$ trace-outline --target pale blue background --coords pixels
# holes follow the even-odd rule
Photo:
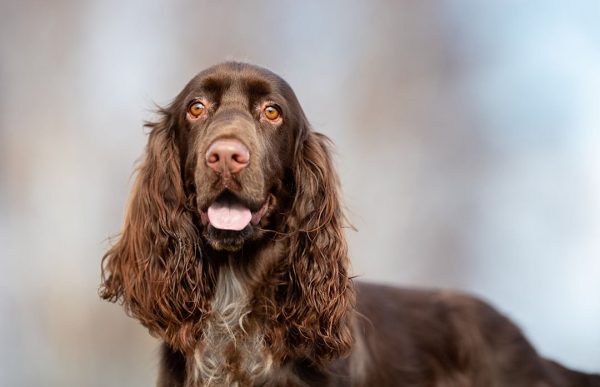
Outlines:
[[[98,300],[99,261],[109,237],[119,231],[133,167],[146,142],[141,122],[152,117],[153,103],[166,104],[200,69],[225,59],[239,59],[261,64],[284,76],[294,88],[315,128],[329,135],[337,145],[337,160],[349,215],[359,232],[348,232],[355,272],[363,278],[400,284],[464,289],[484,297],[518,322],[541,353],[579,369],[600,372],[600,3],[596,1],[339,1],[335,2],[227,1],[3,1],[0,5],[0,386],[149,386],[155,379],[158,342],[118,307]]]

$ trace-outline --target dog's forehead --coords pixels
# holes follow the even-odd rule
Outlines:
[[[250,64],[233,62],[228,62],[213,66],[199,73],[190,81],[189,85],[191,89],[213,92],[223,94],[229,92],[239,92],[247,94],[260,94],[281,93],[289,87],[282,78],[268,70]]]
[[[285,101],[296,100],[294,92],[284,79],[272,72],[261,67],[245,63],[235,62],[226,62],[208,68],[197,74],[186,86],[179,95],[179,100],[192,98],[201,96],[212,97],[216,99],[227,98],[241,99],[248,98],[252,99],[267,96],[275,96]]]

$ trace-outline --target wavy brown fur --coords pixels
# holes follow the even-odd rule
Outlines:
[[[328,139],[320,134],[309,132],[299,147],[295,161],[296,192],[291,211],[287,217],[285,231],[289,235],[287,261],[278,269],[284,269],[278,294],[282,296],[279,304],[274,305],[270,320],[277,323],[270,326],[271,331],[267,335],[271,343],[284,342],[289,344],[275,352],[277,359],[293,356],[303,356],[317,361],[330,360],[348,353],[352,342],[350,327],[350,316],[354,299],[348,271],[349,264],[345,239],[342,228],[344,220],[339,198],[337,177],[334,171],[328,149]]]
[[[147,124],[150,130],[145,159],[139,169],[125,218],[124,227],[120,239],[103,257],[101,297],[111,301],[121,300],[126,310],[148,328],[152,334],[160,337],[173,347],[186,351],[192,350],[197,343],[202,331],[202,320],[208,310],[215,278],[213,273],[203,263],[198,231],[192,220],[191,210],[183,186],[180,172],[179,153],[174,143],[170,113],[163,109],[161,122]]]

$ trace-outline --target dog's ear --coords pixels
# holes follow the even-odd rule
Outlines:
[[[168,110],[160,109],[161,118],[158,122],[146,124],[150,131],[144,159],[138,170],[125,217],[124,226],[119,239],[108,251],[103,258],[102,271],[101,297],[111,301],[121,301],[129,314],[138,319],[155,335],[159,336],[175,349],[190,350],[201,336],[200,324],[208,306],[210,283],[212,276],[204,274],[198,231],[194,224],[184,189],[181,173],[179,152],[175,140],[175,120]]]
[[[330,155],[330,141],[323,135],[313,132],[306,123],[303,135],[297,141],[294,164],[295,195],[291,211],[287,219],[286,232],[290,237],[289,244],[286,298],[283,308],[284,321],[287,326],[286,339],[292,350],[317,361],[331,360],[347,353],[352,345],[350,318],[354,303],[354,293],[349,273],[349,261],[346,242],[343,230],[344,220],[343,211],[339,196],[339,183]]]

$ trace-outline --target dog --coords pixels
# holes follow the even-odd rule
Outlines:
[[[513,323],[484,302],[457,292],[404,289],[352,281],[343,227],[346,223],[340,201],[338,177],[331,161],[331,141],[312,129],[293,91],[282,78],[265,69],[245,63],[229,62],[207,68],[192,79],[168,107],[158,109],[158,120],[146,124],[150,131],[144,159],[138,170],[119,239],[102,258],[101,298],[122,303],[125,310],[164,342],[157,386],[264,386],[571,387],[600,386],[600,376],[574,372],[540,356]]]

